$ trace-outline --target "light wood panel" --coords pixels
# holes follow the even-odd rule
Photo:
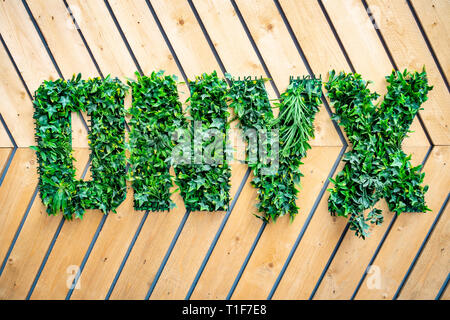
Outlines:
[[[389,211],[386,201],[383,199],[379,202],[377,207],[383,211],[384,219],[385,220],[381,226],[372,226],[370,236],[364,240],[355,236],[353,231],[349,230],[345,236],[321,283],[313,299],[350,299],[368,265],[375,251],[392,220],[395,215]],[[292,281],[296,280],[295,273],[304,271],[294,266],[303,262],[296,260],[297,261],[291,269],[286,272],[286,279],[283,279],[277,291],[276,296],[280,297],[296,299],[297,298],[308,298],[312,291],[311,286],[314,286],[320,278],[316,275],[302,276],[298,281],[308,278],[312,278],[307,289],[304,293],[299,289],[303,287],[292,286]],[[404,148],[408,154],[412,154],[412,160],[413,165],[417,165],[422,162],[428,150],[426,147]]]
[[[53,80],[59,77],[32,22],[21,1],[13,1],[9,0],[0,2],[0,31],[11,54],[20,72],[31,93],[35,91],[44,80]],[[8,77],[2,78],[5,82],[1,84],[3,90],[11,92],[3,96],[13,95],[8,102],[11,103],[7,113],[8,119],[12,126],[16,126],[16,122],[21,124],[19,128],[15,128],[12,132],[18,146],[25,147],[35,144],[34,137],[34,123],[32,118],[33,108],[22,85],[18,83],[18,76],[16,81],[12,76],[14,70],[10,68],[6,68]],[[79,116],[73,117],[72,125],[76,132],[83,130],[86,135],[86,132]],[[86,143],[82,140],[74,139],[74,147],[83,147]],[[6,63],[5,57],[1,57],[2,63]],[[11,79],[11,85],[8,81],[6,86],[6,81]],[[10,125],[7,121],[8,128]]]
[[[2,75],[0,78],[0,94],[2,98],[0,105],[0,111],[3,118],[16,142],[20,146],[24,146],[34,144],[34,130],[33,109],[31,100],[16,71],[3,46],[0,49],[0,68],[2,71]],[[12,143],[4,127],[0,124],[0,146],[12,146]]]
[[[417,299],[434,299],[439,291],[444,280],[450,272],[450,258],[449,254],[450,232],[450,207],[447,205],[429,239],[401,292],[398,299],[406,299],[410,300]]]
[[[383,13],[380,17],[378,25],[399,69],[421,70],[425,65],[427,72],[430,84],[434,86],[433,90],[429,94],[429,100],[423,104],[424,110],[420,111],[422,118],[434,144],[437,145],[450,145],[450,121],[448,115],[448,105],[450,102],[450,97],[449,93],[416,23],[405,1],[368,0],[369,7],[377,8],[378,11]]]
[[[413,6],[418,16],[426,34],[429,40],[447,78],[450,76],[450,42],[443,39],[450,39],[450,25],[448,17],[450,16],[450,2],[443,0],[411,0]]]
[[[57,217],[48,215],[44,206],[38,195],[32,205],[24,224],[6,264],[0,279],[0,299],[24,299],[30,290],[33,281],[45,254],[60,222],[60,216]],[[22,167],[15,165],[14,167],[20,170],[19,175],[23,176],[26,172],[32,172],[34,179],[24,179],[24,182],[30,184],[34,187],[37,183],[36,173],[36,169],[30,162],[35,163],[33,151],[30,156],[27,149],[18,149],[16,157],[18,161],[23,156],[27,156],[24,163],[21,163]],[[82,171],[88,160],[89,154],[86,149],[76,149],[78,159],[82,159],[82,161],[76,162],[75,165],[78,171]],[[9,192],[0,192],[0,196],[9,193],[10,196],[8,200],[15,204],[25,202],[20,200],[14,199],[14,192],[19,197],[22,195],[12,188]],[[12,207],[11,209],[2,211],[2,212],[10,215],[14,215],[16,220],[23,216],[24,210],[18,210]],[[17,230],[17,222],[16,227],[12,229],[11,224],[4,224],[9,228],[0,234],[7,235]],[[70,247],[66,247],[66,250],[76,250],[76,244],[72,243]],[[11,241],[2,241],[1,245],[8,248]],[[64,269],[57,272],[65,274],[66,270]],[[50,291],[46,293],[50,296]],[[23,205],[27,205],[26,201]]]
[[[38,182],[36,166],[36,160],[34,151],[27,148],[19,148],[16,152],[0,189],[0,215],[3,222],[0,225],[0,258],[2,262],[7,252],[26,209]]]
[[[180,61],[187,76],[190,80],[194,80],[195,76],[204,73],[210,73],[215,70],[222,76],[220,69],[196,19],[186,1],[174,1],[170,2],[158,0],[151,1],[151,3]]]
[[[323,3],[357,73],[360,73],[364,79],[369,80],[374,82],[368,87],[381,95],[379,101],[381,101],[383,96],[387,91],[385,77],[392,72],[393,67],[378,37],[375,29],[361,1],[357,0],[350,0],[346,1],[338,0],[334,1],[326,0],[322,0]],[[415,132],[409,134],[410,137],[404,140],[405,146],[428,146],[429,144],[424,131],[420,125],[419,120],[416,118],[413,122],[410,129]]]
[[[246,299],[266,299],[342,146],[342,144],[323,105],[316,119],[316,137],[301,169],[305,174],[299,196],[300,212],[292,224],[282,217],[276,224],[267,225],[232,297]],[[37,185],[35,152],[26,147],[34,143],[33,107],[27,93],[3,46],[0,50],[1,79],[0,84],[0,111],[19,146],[0,189],[0,259],[5,257]],[[448,125],[445,111],[449,101],[445,85],[406,1],[367,0],[398,68],[420,69],[425,63],[434,89],[421,114],[435,144],[448,144]],[[403,214],[398,217],[374,264],[380,267],[383,286],[378,290],[368,290],[366,278],[356,298],[392,298],[417,252],[449,190],[446,164],[449,157],[449,146],[435,148],[424,169],[430,189],[426,199],[434,211],[426,214]],[[221,299],[226,297],[261,226],[261,221],[255,218],[256,191],[249,183],[250,175],[192,294],[192,299]],[[163,213],[149,213],[111,295],[112,299],[144,299],[185,213],[181,197],[175,194],[176,209]],[[326,204],[329,195],[326,191],[274,295],[275,299],[308,298],[348,221],[330,216]],[[133,211],[131,189],[126,200],[119,208],[119,213],[107,217],[79,281],[81,288],[73,291],[72,299],[104,299],[145,213]],[[385,76],[391,72],[392,66],[373,25],[360,0],[323,0],[324,5],[355,68],[365,79],[376,81],[370,87],[383,95],[386,90]],[[38,195],[31,208],[0,279],[0,299],[25,299],[61,220],[61,216],[48,217]],[[198,213],[190,214],[152,295],[151,299],[184,298],[191,285],[224,217],[224,212]],[[291,75],[307,75],[307,70],[273,1],[236,1],[278,89],[283,92]],[[230,1],[215,0],[203,1],[193,0],[194,4],[227,71],[236,76],[266,74]],[[57,79],[58,74],[22,2],[7,0],[0,2],[0,32],[32,94],[44,79]],[[103,0],[68,0],[70,7],[103,74],[117,76],[123,81],[134,77],[135,65]],[[68,291],[69,266],[80,266],[103,215],[97,210],[89,210],[82,221],[65,222],[33,291],[32,299],[64,299]],[[349,67],[317,0],[296,1],[280,0],[280,4],[314,73],[319,74],[326,80],[329,69],[349,71]],[[84,77],[97,76],[97,70],[63,2],[59,0],[26,0],[65,79],[81,71]],[[144,73],[162,69],[184,80],[145,0],[108,1]],[[214,69],[223,77],[220,68],[188,3],[181,0],[173,1],[153,0],[152,4],[189,79]],[[384,210],[386,219],[365,241],[355,238],[351,230],[345,236],[314,298],[350,298],[393,215]],[[448,274],[448,209],[443,214],[404,286],[399,299],[434,298]],[[443,40],[448,33],[447,1],[411,0],[445,73],[449,74],[448,44]],[[406,152],[413,152],[413,162],[419,163],[430,145],[416,118],[411,129],[415,131],[403,144]],[[73,147],[87,146],[86,131],[78,116],[73,114]],[[0,163],[0,169],[8,160],[12,144],[4,129],[0,125],[0,148]],[[233,166],[232,197],[241,182],[246,166]],[[79,177],[87,160],[89,149],[75,149]],[[188,98],[188,89],[180,83],[181,102]],[[276,98],[271,85],[267,82],[269,97]],[[440,299],[449,299],[448,288]],[[132,99],[127,94],[126,107]],[[378,204],[385,209],[385,201]]]
[[[119,77],[122,81],[126,81],[126,78],[134,78],[134,73],[137,69],[131,58],[123,41],[105,5],[104,1],[100,0],[85,1],[75,0],[67,0],[72,11],[76,12],[78,11],[81,18],[78,24],[98,64],[100,69],[105,77],[109,74],[113,77]]]
[[[424,183],[431,187],[425,196],[426,203],[433,212],[424,213],[413,213],[401,214],[397,219],[393,228],[387,237],[385,242],[373,264],[379,267],[381,272],[381,283],[378,289],[367,285],[368,277],[365,280],[356,296],[356,299],[391,299],[396,291],[428,231],[447,194],[449,177],[449,170],[445,170],[450,154],[450,147],[436,146],[432,151],[428,160],[424,168],[425,175]]]
[[[0,128],[0,147],[3,148],[13,147],[13,145],[10,138],[9,137],[4,127],[2,125]]]
[[[165,70],[165,74],[175,74],[180,82],[184,81],[181,73],[154,19],[149,13],[149,9],[145,1],[135,0],[128,0],[124,1],[114,0],[109,3],[135,55],[144,74],[149,75],[152,71]],[[180,101],[184,102],[189,96],[189,91],[185,83],[179,84]]]
[[[216,212],[191,212],[186,222],[173,250],[150,297],[150,299],[183,299],[186,295],[189,288],[216,232],[225,215],[224,211]],[[239,164],[233,164],[232,170],[230,195],[234,197],[247,169],[245,165]]]

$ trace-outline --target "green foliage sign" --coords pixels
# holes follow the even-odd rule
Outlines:
[[[254,173],[252,185],[257,188],[259,217],[268,222],[287,214],[293,220],[299,209],[296,204],[300,179],[303,175],[300,171],[301,160],[310,148],[308,141],[314,137],[314,120],[322,100],[322,81],[313,77],[291,78],[289,85],[274,107],[279,109],[279,117],[275,118],[264,85],[265,79],[240,78],[236,80],[230,75],[226,75],[230,85],[215,72],[201,75],[188,83],[190,93],[185,114],[179,101],[176,77],[166,75],[162,71],[145,76],[136,73],[137,79],[128,81],[132,94],[132,107],[126,112],[124,108],[124,97],[129,87],[116,78],[82,80],[80,75],[69,80],[44,81],[35,93],[34,100],[37,146],[31,147],[38,152],[40,195],[48,213],[54,215],[61,211],[65,219],[82,218],[86,209],[99,209],[106,213],[115,210],[126,197],[126,179],[131,180],[134,191],[134,206],[135,210],[165,211],[175,207],[170,194],[174,183],[178,186],[187,209],[193,211],[216,211],[229,209],[231,171],[229,162],[232,151],[229,144],[229,106],[233,110],[247,144],[245,161]],[[401,150],[401,145],[415,116],[432,88],[428,83],[425,71],[411,73],[406,71],[387,75],[387,92],[381,104],[374,104],[379,95],[367,89],[369,83],[356,73],[330,72],[325,88],[335,111],[334,117],[344,129],[353,149],[344,155],[345,167],[332,181],[328,205],[330,213],[349,218],[350,230],[364,238],[368,235],[369,223],[377,225],[383,222],[382,210],[374,207],[380,198],[385,198],[392,212],[424,212],[429,210],[424,201],[424,195],[428,188],[421,185],[425,174],[421,172],[421,166],[413,167],[408,156]],[[91,153],[91,181],[76,180],[72,151],[71,112],[86,111],[90,119],[89,142]],[[131,115],[129,144],[125,143],[125,114]],[[130,153],[128,161],[125,155],[127,145]],[[172,166],[175,173],[174,177],[169,173]]]

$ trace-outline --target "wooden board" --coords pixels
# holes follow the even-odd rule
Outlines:
[[[31,20],[23,4],[19,1],[10,0],[0,2],[0,32],[28,88],[32,94],[44,80],[50,80],[58,78],[59,76]],[[8,75],[11,75],[11,87],[12,93],[16,92],[11,102],[13,107],[9,111],[9,120],[19,123],[23,123],[20,128],[20,132],[16,132],[14,136],[16,141],[19,146],[24,147],[35,144],[34,137],[34,127],[32,118],[33,108],[30,102],[26,102],[29,98],[27,97],[23,87],[18,85],[18,79],[13,79],[11,67],[9,67]],[[72,124],[76,132],[84,127],[79,117],[74,117]],[[74,147],[82,147],[86,142],[75,140]],[[2,56],[2,64],[8,63]],[[12,110],[18,111],[12,114]]]
[[[0,129],[0,147],[3,148],[13,147],[13,144],[7,133],[7,132],[3,126],[1,126]]]
[[[0,206],[2,209],[0,215],[3,222],[0,226],[0,255],[2,262],[10,246],[22,218],[25,213],[33,193],[37,185],[37,174],[35,153],[31,149],[23,148],[19,148],[16,152],[3,182],[0,188]]]
[[[0,279],[0,299],[25,299],[29,291],[41,263],[60,222],[60,217],[48,216],[38,194],[32,205],[18,237],[13,247]],[[29,172],[33,174],[34,178],[25,180],[30,184],[33,189],[37,184],[36,168],[29,162],[36,163],[34,152],[30,150],[28,154],[19,149],[17,157],[19,161],[19,151],[26,158],[24,163],[16,162],[23,166],[18,165],[16,168],[21,170],[21,174]],[[77,157],[84,159],[75,164],[78,171],[82,171],[88,160],[88,152],[84,149],[78,149]],[[13,214],[16,213],[15,221],[22,217],[24,211],[11,208],[2,212]],[[8,247],[12,241],[2,241],[2,247]],[[9,231],[12,229],[9,224],[5,224]],[[72,242],[72,246],[67,248],[69,250],[76,246]],[[10,192],[19,193],[12,188]],[[66,270],[58,270],[63,274]],[[8,200],[15,196],[13,193]],[[3,235],[8,233],[1,232]],[[2,192],[0,195],[6,194]]]
[[[443,39],[448,39],[450,36],[450,25],[448,17],[450,16],[450,2],[439,0],[413,0],[411,1],[420,21],[436,55],[448,80],[450,73],[450,45],[448,41],[443,41]]]
[[[399,299],[434,299],[442,285],[442,279],[445,279],[450,270],[449,269],[450,263],[449,258],[450,222],[449,218],[450,210],[448,205],[447,205],[430,237],[423,250],[399,296]]]

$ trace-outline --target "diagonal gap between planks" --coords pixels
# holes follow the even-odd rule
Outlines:
[[[271,300],[281,280],[284,275],[289,264],[304,235],[309,224],[329,184],[331,178],[334,174],[348,146],[344,145],[341,150],[331,169],[329,174],[313,205],[307,218],[294,244],[291,249],[287,258],[268,296],[267,300]]]
[[[244,29],[247,36],[250,41],[253,48],[264,70],[264,71],[270,80],[269,80],[278,98],[280,97],[280,93],[277,87],[274,82],[270,72],[258,48],[244,19],[235,1],[236,0],[231,0],[231,3]]]
[[[10,140],[13,145],[13,147],[11,151],[5,164],[4,164],[0,174],[0,186],[1,186],[5,178],[11,163],[18,148],[16,143],[4,119],[1,113],[0,114],[0,121],[6,132]]]
[[[60,77],[64,79],[62,74],[44,36],[35,19],[31,10],[25,0],[21,0],[32,22],[56,69]],[[51,242],[49,248],[44,257],[40,267],[36,275],[30,290],[26,298],[29,299],[39,279],[43,269],[57,239],[63,224],[62,222],[56,230]],[[101,77],[104,78],[103,74],[99,67],[97,62],[72,12],[66,0],[62,0],[70,15],[72,23],[74,24],[79,34],[88,53]],[[82,273],[81,272],[87,260],[100,231],[106,219],[106,214],[101,220],[83,260],[78,273]],[[25,222],[26,217],[35,199],[38,187],[36,187],[36,190],[25,216],[21,223],[5,259],[4,264],[0,270],[0,275],[3,270],[7,260],[20,233],[21,228]],[[88,133],[89,129],[80,111],[78,113]],[[69,291],[66,298],[70,299],[74,286]],[[90,159],[84,171],[83,178],[89,167]],[[74,278],[75,284],[81,274],[79,274]],[[127,124],[126,124],[128,131],[130,130]]]
[[[187,294],[184,300],[189,300],[208,261],[215,247],[224,228],[239,196],[244,186],[247,181],[251,171],[250,168],[248,168],[240,185],[237,192],[236,196],[233,200],[213,240],[210,246],[195,277]]]
[[[29,7],[26,1],[27,0],[22,0],[22,3],[29,16],[30,20],[32,21],[33,25],[41,40],[57,72],[61,79],[65,79],[55,59],[53,54],[50,49],[46,40],[40,28]],[[78,111],[78,114],[87,132],[89,132],[88,126],[86,121],[80,111]]]
[[[10,140],[13,145],[13,147],[9,155],[6,163],[3,167],[0,176],[0,186],[1,186],[5,178],[11,163],[18,148],[17,144],[8,126],[1,113],[0,114],[0,120]],[[32,101],[32,96],[13,58],[10,51],[7,46],[4,40],[2,35],[0,33],[0,40],[6,52],[9,59],[12,64],[26,91]]]
[[[366,277],[369,268],[372,264],[376,258],[391,230],[398,216],[395,215],[392,220],[375,251],[373,256],[370,261],[351,297],[351,301],[355,298],[360,288]],[[398,71],[398,68],[390,50],[380,30],[376,26],[376,22],[374,18],[370,16],[370,12],[369,7],[366,0],[361,0],[362,3],[367,13],[372,20],[373,18],[373,25],[376,32],[382,44],[385,51],[389,58],[394,69]],[[422,163],[422,168],[423,168],[434,146],[432,139],[424,123],[420,113],[417,114],[421,126],[425,133],[428,140],[430,144],[430,147]],[[412,269],[415,260],[413,260],[403,280],[406,281],[409,273]],[[398,294],[401,289],[405,282],[402,282],[397,292]],[[426,235],[424,242],[426,243],[427,237]],[[421,33],[423,37],[426,33]],[[438,63],[437,58],[434,62]],[[428,49],[431,49],[430,45]]]
[[[246,23],[235,1],[232,1],[232,5],[260,61],[268,77],[271,78],[270,72],[267,67]],[[256,236],[252,246],[249,251],[240,269],[228,294],[227,299],[230,299],[254,250],[265,227],[265,224],[262,224],[261,228]],[[300,56],[308,71],[310,76],[314,77],[314,74],[305,56],[288,23],[280,7],[278,7],[281,16],[299,52]],[[211,253],[209,252],[205,258],[205,264],[202,265],[186,297],[188,300],[202,272]],[[338,134],[344,145],[342,150],[346,150],[347,143],[339,127],[336,122],[332,120]],[[205,35],[211,48],[214,52],[216,57],[219,57],[208,35],[205,31]],[[196,13],[195,7],[190,1],[191,7],[196,15],[198,21],[201,26],[203,25],[199,17]],[[331,118],[331,111],[325,98],[321,99],[324,103]],[[278,89],[272,79],[271,82],[278,97],[280,96]],[[339,160],[343,155],[342,151]],[[340,162],[336,161],[336,166]],[[214,241],[212,245],[216,245]]]
[[[214,239],[212,241],[210,248],[205,255],[204,262],[200,267],[187,294],[186,299],[191,295],[200,276],[212,252],[212,249],[216,244],[232,210],[235,202],[239,197],[241,190],[247,179],[250,172],[250,170],[248,169],[241,183],[238,191],[232,205],[223,219]],[[198,23],[219,66],[225,75],[226,69],[216,49],[215,49],[210,37],[206,30],[206,29],[192,1],[188,1],[191,9]],[[145,299],[149,299],[164,268],[166,264],[170,254],[173,250],[173,246],[171,246],[168,251],[153,282],[152,283]],[[275,84],[272,79],[263,59],[258,50],[249,32],[246,31],[247,35],[252,43],[253,47],[254,48],[266,74],[269,78],[272,85],[278,97],[279,97],[279,92]],[[156,20],[157,16],[148,0],[146,1]],[[175,237],[178,238],[178,231]],[[163,30],[162,25],[159,30]],[[185,221],[182,222],[184,226]],[[257,239],[256,241],[254,245],[256,245]]]
[[[84,45],[87,50],[90,57],[93,62],[98,73],[103,79],[105,77],[104,76],[87,42],[83,34],[79,25],[78,24],[72,11],[66,0],[62,0],[65,6],[69,13],[72,22],[77,30],[78,33]]]
[[[109,0],[104,0],[105,6],[106,6],[109,13],[113,20],[115,25],[118,30],[125,45],[130,55],[140,74],[142,75],[144,74],[142,69],[125,35],[108,1]]]
[[[177,66],[180,71],[187,86],[189,87],[189,83],[188,78],[172,45],[155,11],[149,0],[145,0],[148,7],[157,25],[159,30],[165,41],[172,55],[173,56]]]
[[[233,294],[246,267],[261,236],[267,224],[263,223],[243,263],[242,264],[240,269],[226,298],[230,299]],[[235,1],[231,0],[234,9],[261,63],[268,77],[271,78],[269,69],[267,67],[260,52],[242,15]],[[290,33],[295,45],[298,50],[302,60],[311,76],[315,76],[300,46],[294,35]],[[345,150],[347,146],[347,143],[339,127],[335,126],[336,130],[344,144],[342,150]],[[289,31],[292,31],[286,22],[285,15],[280,13],[283,11],[278,10]],[[273,81],[271,80],[272,85],[278,97],[280,96],[278,89]],[[335,161],[336,168],[343,154],[343,151],[340,152],[339,161]],[[312,218],[312,214],[305,223],[307,228],[308,222]],[[318,203],[321,197],[315,201]],[[329,106],[327,110],[330,115]],[[328,105],[325,99],[323,99],[324,102]],[[325,184],[325,189],[328,182],[328,180]],[[331,173],[334,172],[333,168]]]
[[[156,274],[152,282],[146,295],[145,300],[149,300],[159,279],[168,260],[172,252],[187,220],[191,211],[187,210],[176,232],[166,253]]]
[[[351,61],[328,14],[321,0],[318,0],[319,5],[336,39],[352,71],[352,72],[356,72]],[[314,289],[311,294],[310,299],[312,299],[322,280],[327,270],[338,250],[347,231],[349,226],[347,225],[343,231],[325,267]],[[287,27],[300,54],[303,59],[303,52],[293,32],[278,0],[274,0],[275,3]],[[398,70],[392,55],[380,31],[376,28],[375,28],[381,42],[394,68]],[[291,257],[291,253],[286,262],[267,299],[271,299],[289,263]],[[432,150],[433,144],[430,136],[419,114],[419,120],[430,144],[430,147],[423,161],[422,165],[423,167]],[[395,216],[378,246],[375,254],[371,261],[370,265],[376,257],[377,252],[379,251],[392,226],[395,221],[396,216]],[[365,0],[362,1],[369,15],[367,4]],[[359,287],[364,279],[365,273],[364,274],[357,288]],[[294,248],[298,246],[297,242]],[[354,294],[356,296],[357,289]]]
[[[450,193],[448,193],[447,196],[429,230],[417,253],[411,263],[411,264],[402,280],[396,292],[393,297],[393,300],[397,300],[406,282],[408,281],[409,277],[422,253],[430,238],[435,228],[447,206],[449,198],[450,198]]]
[[[405,0],[414,18],[421,33],[421,34],[424,39],[436,65],[443,80],[446,86],[448,91],[450,91],[448,80],[444,72],[441,64],[425,31],[421,22],[413,5],[410,0]]]
[[[323,4],[322,0],[317,0],[320,8],[337,42],[352,72],[356,72],[351,60],[344,46],[330,17]]]
[[[443,283],[443,284],[440,289],[437,295],[436,296],[435,300],[440,300],[442,296],[445,292],[449,282],[450,278],[450,273],[449,273]]]
[[[29,300],[35,288],[37,283],[49,257],[51,252],[63,226],[65,221],[64,217],[62,217],[57,229],[51,241],[48,249],[38,270],[34,280],[33,281],[29,291],[25,299]],[[85,168],[81,176],[82,181],[85,177],[89,168],[91,162],[91,158],[90,157],[87,163],[86,162]]]
[[[294,32],[278,0],[273,0],[283,21],[294,43],[301,58],[311,77],[315,77],[315,75],[298,40],[294,33]],[[322,91],[322,101],[330,117],[334,127],[340,138],[344,146],[347,146],[347,142],[337,122],[332,119],[332,112],[327,100],[326,99],[324,94]],[[340,43],[340,39],[337,34],[335,34],[336,40]],[[349,63],[351,69],[353,64]]]

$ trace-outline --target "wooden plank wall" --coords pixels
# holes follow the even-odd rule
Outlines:
[[[5,0],[0,2],[0,94],[3,98],[0,107],[0,299],[448,299],[450,220],[448,206],[450,179],[447,162],[450,158],[449,100],[450,50],[450,6],[448,0],[255,0],[174,0]],[[44,79],[69,78],[80,71],[84,78],[111,75],[125,81],[137,71],[145,74],[162,69],[185,82],[204,72],[230,73],[235,76],[253,75],[270,78],[266,85],[270,99],[276,99],[287,87],[290,75],[321,75],[325,80],[330,69],[355,71],[374,82],[370,88],[383,95],[386,91],[385,77],[393,69],[420,70],[424,65],[434,88],[412,126],[413,131],[403,143],[404,150],[411,155],[414,164],[424,164],[425,181],[430,187],[425,199],[433,212],[395,216],[382,199],[378,205],[385,213],[385,224],[374,228],[368,240],[357,239],[348,229],[345,219],[330,216],[327,209],[329,179],[343,167],[342,156],[351,147],[338,125],[331,120],[331,109],[326,96],[315,121],[316,137],[302,167],[302,187],[298,202],[300,213],[291,224],[287,216],[267,225],[255,218],[256,190],[249,184],[253,176],[244,164],[232,164],[232,202],[228,212],[187,212],[179,193],[173,196],[177,207],[169,212],[137,212],[132,209],[132,189],[116,214],[104,215],[97,210],[89,210],[82,221],[65,222],[61,217],[48,217],[38,195],[35,152],[27,147],[34,144],[32,95]],[[79,113],[72,116],[73,142],[78,178],[90,179],[87,145],[87,114]],[[180,83],[180,100],[185,101],[189,94],[186,84]]]

